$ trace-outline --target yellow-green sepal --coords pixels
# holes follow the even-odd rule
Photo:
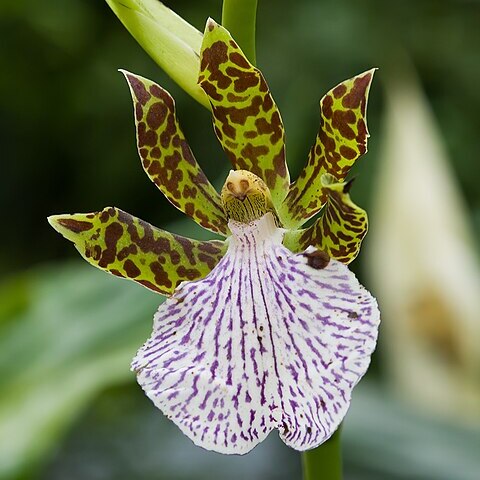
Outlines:
[[[184,136],[177,119],[174,100],[169,93],[153,81],[126,71],[122,71],[129,85],[134,105],[138,152],[144,169],[149,177],[172,204],[185,213],[204,228],[225,236],[228,231],[227,221],[221,202],[220,195],[209,181],[195,158]]]
[[[106,0],[107,3],[129,32],[152,58],[174,81],[198,102],[208,108],[210,107],[207,97],[197,83],[197,75],[199,68],[199,55],[202,38],[202,33],[158,0]]]
[[[223,241],[197,241],[169,233],[114,207],[108,207],[101,211],[87,214],[59,215],[50,216],[48,220],[54,229],[73,243],[79,252],[90,264],[114,275],[134,281],[156,292],[167,295],[171,294],[181,282],[197,280],[206,276],[225,254],[228,245]]]
[[[209,19],[206,26],[201,51],[200,73],[198,82],[207,95],[212,106],[213,120],[215,132],[223,148],[235,169],[248,170],[264,180],[271,192],[273,202],[276,206],[280,205],[288,191],[289,181],[289,174],[285,158],[285,134],[282,119],[263,76],[260,71],[251,64],[226,29]]]
[[[367,140],[369,136],[366,119],[366,112],[369,92],[375,69],[372,69],[341,83],[327,93],[320,102],[321,121],[315,144],[311,148],[307,163],[301,172],[297,180],[291,185],[284,203],[278,211],[283,224],[288,228],[297,228],[320,211],[327,199],[328,192],[322,188],[320,177],[324,174],[331,174],[339,181],[343,181],[356,160],[367,151]]]
[[[301,252],[311,246],[324,251],[331,257],[343,263],[347,264],[354,260],[358,254],[363,240],[368,230],[368,219],[366,211],[355,204],[348,193],[352,182],[340,182],[328,173],[321,176],[321,184],[327,196],[327,201],[321,215],[310,227],[303,229],[286,231],[283,244],[293,252]]]

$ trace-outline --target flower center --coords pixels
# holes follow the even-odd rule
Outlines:
[[[248,223],[260,218],[270,211],[276,216],[269,189],[263,180],[251,172],[244,170],[231,170],[222,189],[221,196],[223,207],[228,218],[243,223]]]

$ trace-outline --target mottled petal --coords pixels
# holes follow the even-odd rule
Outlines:
[[[331,176],[326,174],[322,176],[322,188],[327,194],[327,202],[321,215],[312,226],[305,229],[286,231],[283,244],[293,252],[300,252],[311,246],[326,252],[331,257],[343,263],[347,264],[354,260],[358,254],[363,240],[368,230],[368,219],[366,211],[356,205],[351,199],[348,192],[352,182],[338,182]]]
[[[131,90],[134,106],[138,150],[144,169],[149,177],[172,204],[185,213],[203,227],[216,233],[227,235],[227,221],[221,203],[220,196],[202,171],[185,139],[177,120],[174,101],[168,92],[152,81],[131,73],[123,71]]]
[[[212,106],[215,133],[235,169],[242,169],[250,171],[264,180],[271,192],[274,205],[279,206],[288,192],[289,174],[285,159],[285,136],[283,124],[279,112],[261,72],[252,66],[227,30],[209,19],[206,26],[201,52],[201,61],[199,83],[206,93]]]
[[[344,180],[350,169],[357,159],[367,151],[367,140],[369,135],[366,120],[366,111],[369,91],[375,69],[372,69],[337,85],[323,97],[320,103],[321,117],[321,122],[315,145],[311,148],[307,163],[297,179],[291,186],[286,199],[279,213],[284,225],[289,228],[295,228],[301,225],[319,211],[326,201],[328,192],[322,188],[320,177],[324,174],[331,174],[340,181]]]
[[[295,255],[281,244],[283,231],[275,227],[274,216],[270,213],[250,224],[228,223],[233,234],[227,254],[205,279],[183,284],[159,309],[155,317],[153,335],[139,351],[132,364],[139,382],[153,402],[199,446],[224,453],[247,453],[276,427],[285,443],[299,450],[313,448],[329,438],[341,422],[348,408],[352,389],[366,371],[376,342],[379,314],[375,300],[359,283],[345,265],[313,252]]]
[[[146,222],[116,208],[107,206],[102,212],[68,215],[55,215],[48,218],[50,224],[67,239],[73,242],[80,253],[90,264],[117,276],[132,280],[158,293],[171,294],[181,282],[195,280],[205,277],[225,254],[226,244],[222,241],[198,241],[179,236],[156,228]]]

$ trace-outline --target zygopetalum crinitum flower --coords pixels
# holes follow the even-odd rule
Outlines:
[[[73,243],[88,262],[115,275],[135,281],[156,292],[169,296],[155,315],[153,333],[131,363],[145,394],[199,446],[225,453],[247,453],[276,427],[284,443],[300,451],[315,447],[331,437],[348,410],[352,389],[366,371],[376,343],[379,315],[376,301],[359,283],[346,265],[355,258],[367,229],[367,214],[350,200],[346,175],[357,158],[366,151],[367,133],[365,115],[372,70],[339,84],[321,99],[321,127],[306,164],[298,179],[291,185],[285,158],[285,136],[281,117],[262,74],[253,67],[225,29],[209,19],[203,39],[199,83],[208,96],[213,114],[214,131],[233,166],[220,195],[208,180],[193,155],[178,124],[173,98],[163,89],[152,81],[124,71],[133,96],[139,155],[146,173],[171,202],[207,230],[227,237],[225,241],[196,241],[163,231],[112,206],[96,213],[52,216],[49,220],[54,228]],[[320,217],[309,227],[301,230],[301,225],[322,210]]]

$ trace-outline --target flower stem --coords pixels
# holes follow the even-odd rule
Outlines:
[[[255,40],[257,0],[224,0],[222,11],[222,25],[230,32],[232,36],[238,43],[249,60],[255,65],[256,61]]]
[[[303,452],[302,457],[303,480],[342,480],[342,464],[340,442],[341,426],[329,440],[315,449]]]

